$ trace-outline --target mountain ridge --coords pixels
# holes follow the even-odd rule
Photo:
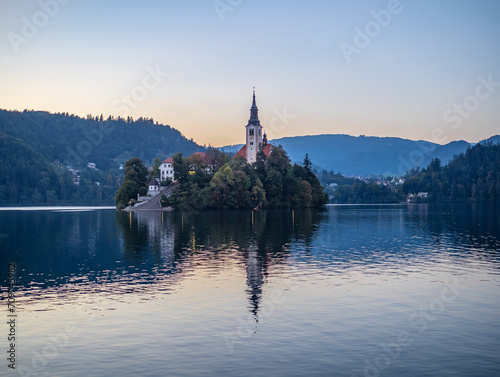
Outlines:
[[[290,137],[286,137],[270,140],[270,143],[283,146],[293,162],[301,163],[307,152],[317,170],[331,170],[352,176],[388,175],[397,176],[404,176],[408,170],[426,167],[434,158],[438,158],[445,164],[452,160],[454,156],[464,152],[475,144],[462,140],[457,140],[443,145],[423,140],[411,140],[398,137],[360,136],[353,136],[345,134],[321,134]],[[233,152],[239,150],[243,144],[226,146],[219,148],[227,152]],[[500,142],[500,135],[496,135],[480,142]]]
[[[156,123],[151,119],[145,118],[133,119],[94,117],[89,115],[86,119],[66,113],[51,113],[44,111],[25,110],[21,112],[0,109],[0,205],[110,205],[114,203],[114,195],[123,177],[123,165],[130,157],[139,157],[150,167],[155,158],[164,159],[179,151],[187,155],[206,149],[188,139],[179,131],[169,126]]]

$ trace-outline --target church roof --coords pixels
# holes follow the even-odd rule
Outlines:
[[[156,179],[157,178],[154,178],[150,181],[149,186],[158,186],[160,185]]]
[[[246,145],[242,145],[244,146],[237,152],[233,158],[234,159],[237,157],[244,157],[246,160]],[[271,144],[268,144],[264,146],[263,151],[267,158],[269,158],[271,151]]]
[[[260,122],[258,116],[258,109],[256,103],[255,89],[254,87],[252,106],[250,110],[250,118],[248,124],[248,125],[252,124],[253,125],[260,126]]]
[[[269,158],[271,151],[271,144],[268,144],[264,146],[263,151],[266,156],[267,157]]]
[[[246,145],[244,145],[235,155],[233,158],[234,160],[236,157],[240,157],[240,156],[245,158],[246,160]]]
[[[168,158],[164,160],[163,163],[169,163],[173,164],[173,159],[172,158]]]

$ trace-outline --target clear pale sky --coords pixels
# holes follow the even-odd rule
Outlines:
[[[199,143],[219,146],[244,142],[244,127],[248,120],[253,85],[256,89],[261,122],[271,138],[312,134],[341,133],[355,135],[392,136],[441,142],[462,139],[472,142],[500,133],[500,0],[460,0],[343,1],[331,0],[224,0],[160,1],[50,0],[34,1],[0,0],[0,108],[12,110],[30,109],[72,113],[82,116],[89,114],[145,116],[172,126]],[[370,35],[356,38],[359,30]]]

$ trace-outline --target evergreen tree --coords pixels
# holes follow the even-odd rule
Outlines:
[[[311,173],[312,171],[312,164],[308,154],[307,152],[303,161],[303,165],[307,172]]]
[[[174,156],[174,167],[175,175],[180,184],[173,192],[170,198],[166,201],[166,205],[171,205],[178,209],[229,208],[283,207],[320,206],[326,204],[328,197],[323,191],[319,181],[314,174],[303,167],[296,165],[292,167],[285,151],[281,147],[273,148],[269,160],[261,155],[257,164],[248,164],[245,159],[237,158],[223,165],[212,175],[207,175],[203,168],[196,168],[198,163],[196,158],[185,158],[180,155]],[[218,161],[228,161],[228,155],[214,155]],[[207,180],[205,175],[212,179]]]
[[[406,194],[422,192],[428,192],[430,202],[500,202],[500,197],[498,193],[498,173],[500,169],[500,145],[486,144],[477,144],[473,147],[468,149],[465,154],[458,155],[446,166],[442,167],[438,159],[434,159],[427,168],[408,178],[403,186],[403,190]]]

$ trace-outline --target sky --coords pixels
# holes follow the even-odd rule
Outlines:
[[[11,110],[29,109],[87,115],[147,117],[172,126],[200,144],[219,146],[244,142],[254,85],[261,122],[270,139],[299,135],[340,134],[399,137],[443,144],[455,140],[478,141],[500,133],[500,2],[496,0],[377,0],[367,1],[313,0],[142,0],[42,0],[38,1],[0,0],[0,108]]]

